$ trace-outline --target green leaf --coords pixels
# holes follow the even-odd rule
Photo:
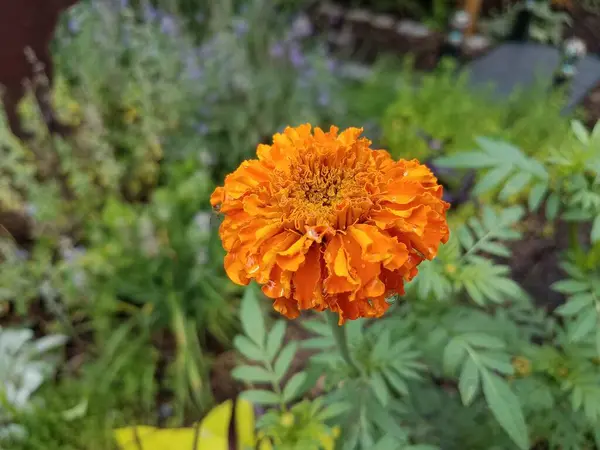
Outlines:
[[[547,187],[546,183],[542,182],[537,184],[531,189],[528,200],[528,206],[530,211],[533,212],[537,211],[547,191]]]
[[[518,172],[508,180],[499,194],[499,198],[502,200],[507,200],[513,195],[520,193],[527,185],[531,181],[532,177],[530,173],[526,172]]]
[[[290,342],[281,352],[274,365],[274,370],[277,381],[279,381],[285,376],[296,353],[298,345],[294,342]]]
[[[395,371],[388,368],[383,368],[382,372],[385,378],[392,388],[397,392],[405,396],[409,395],[409,391],[408,386],[404,379],[397,373]]]
[[[569,331],[570,339],[573,342],[579,342],[587,336],[596,328],[597,324],[598,318],[596,314],[581,314],[577,319],[572,325]]]
[[[467,352],[465,347],[462,341],[458,338],[454,338],[449,341],[444,350],[443,357],[443,368],[445,373],[450,376],[454,375],[465,357]]]
[[[573,133],[579,141],[585,145],[588,145],[590,141],[588,132],[584,126],[581,122],[577,120],[573,120],[571,123],[571,129]]]
[[[321,320],[315,319],[313,320],[309,320],[302,323],[302,326],[308,330],[314,333],[324,337],[331,337],[332,335],[331,327],[326,323]]]
[[[584,292],[589,290],[590,286],[588,282],[581,281],[577,280],[570,279],[566,280],[562,280],[554,283],[551,286],[552,289],[558,292],[566,294],[574,294]]]
[[[326,421],[333,418],[343,414],[350,410],[353,406],[349,403],[340,402],[334,403],[326,407],[316,416],[319,421]]]
[[[530,448],[527,428],[519,399],[511,390],[506,381],[494,374],[486,371],[481,373],[483,390],[484,396],[491,411],[497,421],[520,449],[527,450]]]
[[[245,292],[241,302],[240,313],[242,326],[244,333],[262,349],[265,344],[265,326],[263,314],[260,307],[256,292],[256,287],[252,284],[245,289]]]
[[[475,240],[467,227],[460,227],[457,232],[457,236],[461,245],[467,250],[471,249],[475,244]]]
[[[473,333],[465,333],[461,335],[461,338],[472,346],[490,349],[505,349],[505,343],[500,339],[494,336],[488,335],[490,334],[471,332]]]
[[[491,255],[502,257],[506,257],[507,258],[511,256],[511,251],[505,246],[499,243],[491,241],[484,242],[480,242],[480,247],[479,247],[482,251]]]
[[[399,447],[397,439],[392,436],[386,435],[378,441],[374,446],[370,446],[370,450],[398,450]],[[406,447],[401,447],[404,448]]]
[[[298,372],[291,378],[285,386],[283,390],[283,400],[287,403],[294,399],[301,393],[301,389],[307,378],[307,374],[304,372]]]
[[[469,406],[472,402],[479,389],[479,370],[472,358],[468,358],[463,366],[460,376],[458,386],[462,401],[465,406]]]
[[[557,216],[560,202],[559,196],[555,193],[552,193],[548,198],[546,205],[546,217],[549,221],[553,221]]]
[[[283,320],[277,320],[267,336],[266,349],[266,354],[269,361],[273,361],[282,344],[286,329],[286,322]]]
[[[233,343],[236,349],[245,357],[250,360],[264,362],[265,356],[262,350],[253,342],[245,336],[238,335],[234,339]]]
[[[594,220],[591,232],[591,241],[594,243],[600,241],[600,215],[597,215]]]
[[[390,347],[390,330],[383,330],[379,335],[374,346],[372,351],[371,356],[373,360],[378,361],[386,359],[386,357],[389,357]]]
[[[512,375],[514,372],[514,368],[510,361],[509,356],[505,354],[484,353],[479,355],[478,357],[480,361],[486,368],[494,370],[501,373],[505,375]]]
[[[262,390],[249,390],[241,393],[240,397],[245,399],[252,403],[262,405],[275,405],[280,403],[280,399],[278,395],[270,391]]]
[[[263,368],[258,366],[242,365],[234,368],[231,374],[233,378],[250,383],[269,383],[273,381],[273,374]]]
[[[466,169],[473,168],[482,168],[494,166],[498,163],[498,159],[491,156],[485,153],[476,151],[474,152],[462,152],[449,156],[436,158],[433,163],[441,167],[454,168],[462,168]]]
[[[473,191],[475,195],[481,195],[486,193],[493,189],[505,179],[509,175],[512,170],[512,165],[506,164],[495,168],[487,172],[479,181],[475,186]]]
[[[387,386],[383,377],[380,372],[376,372],[371,375],[370,380],[370,385],[376,397],[383,406],[387,405],[389,401],[389,391]]]
[[[556,309],[556,313],[560,315],[565,317],[569,317],[574,316],[581,312],[584,308],[593,306],[594,298],[594,294],[587,292],[585,293],[581,293],[571,297],[562,305]],[[593,310],[591,313],[593,314]]]

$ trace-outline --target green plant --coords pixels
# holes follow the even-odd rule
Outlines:
[[[476,206],[464,220],[454,222],[451,238],[434,260],[421,263],[419,276],[407,286],[405,299],[397,299],[384,318],[373,320],[353,320],[342,327],[322,316],[301,322],[314,337],[286,344],[277,359],[276,352],[283,340],[284,326],[278,321],[269,330],[256,303],[254,287],[248,288],[241,313],[247,336],[236,338],[236,346],[247,360],[259,363],[236,368],[238,378],[262,388],[245,394],[257,402],[275,406],[274,416],[291,407],[302,392],[296,385],[315,386],[314,374],[325,379],[319,399],[339,413],[324,421],[329,427],[339,426],[344,439],[336,444],[341,448],[436,448],[459,449],[467,448],[528,449],[544,444],[547,448],[580,450],[600,445],[598,383],[600,379],[597,302],[599,245],[593,231],[584,241],[574,232],[567,252],[559,254],[566,277],[551,288],[566,295],[565,303],[553,312],[536,307],[530,296],[513,278],[506,259],[513,257],[512,248],[525,238],[519,228],[526,214],[536,214],[544,204],[549,223],[558,217],[590,223],[597,217],[595,194],[598,167],[600,126],[589,133],[577,122],[572,123],[572,132],[561,147],[533,157],[518,148],[498,140],[478,138],[480,150],[439,158],[434,163],[453,169],[477,168],[483,172],[474,189],[478,200],[493,199],[493,205]],[[287,366],[277,361],[291,359],[296,347],[316,350],[304,372],[290,379],[293,389],[280,384]],[[284,395],[288,388],[296,395]],[[506,201],[516,195],[519,201]]]
[[[48,378],[52,376],[58,364],[58,360],[55,350],[66,342],[66,336],[52,335],[36,340],[33,339],[33,331],[29,329],[14,329],[0,328],[0,371],[2,382],[0,386],[0,444],[4,441],[22,438],[28,431],[18,424],[13,422],[20,412],[32,406],[32,396]]]
[[[552,8],[551,1],[524,1],[518,2],[505,8],[503,12],[490,19],[480,21],[482,29],[493,38],[501,40],[507,37],[510,33],[517,17],[522,11],[526,9],[530,11],[532,15],[532,19],[528,29],[528,37],[533,40],[538,42],[559,45],[563,39],[564,28],[572,23],[571,17],[565,12],[557,11]]]

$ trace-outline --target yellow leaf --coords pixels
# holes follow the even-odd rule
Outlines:
[[[114,431],[115,440],[121,450],[168,450],[175,449],[189,450],[228,450],[228,428],[232,410],[232,401],[227,401],[213,408],[202,421],[200,425],[197,447],[193,449],[194,440],[196,429],[192,427],[188,428],[166,429],[144,426],[120,428]],[[242,450],[253,447],[255,443],[255,437],[254,428],[255,424],[252,404],[245,400],[239,399],[237,403],[236,414],[236,429],[238,436],[238,449]],[[261,445],[261,450],[271,450],[269,446]]]

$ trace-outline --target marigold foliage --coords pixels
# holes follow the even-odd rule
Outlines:
[[[380,317],[387,309],[389,296],[404,293],[404,283],[416,276],[420,262],[435,257],[440,243],[445,243],[449,236],[445,214],[450,205],[442,200],[443,189],[429,169],[415,160],[393,160],[387,151],[370,149],[371,141],[360,137],[362,129],[350,128],[338,134],[338,128],[331,127],[329,133],[306,124],[274,135],[272,145],[258,145],[256,159],[243,162],[211,196],[211,204],[225,215],[219,234],[226,252],[225,268],[228,275],[235,283],[246,286],[252,278],[261,284],[264,294],[273,299],[275,310],[289,318],[296,318],[301,310],[312,309],[320,311],[328,309],[339,314],[339,323],[361,317]]]

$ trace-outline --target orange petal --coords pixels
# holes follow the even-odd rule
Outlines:
[[[320,248],[316,246],[312,246],[306,255],[305,261],[303,263],[294,275],[293,281],[295,292],[294,298],[298,301],[300,309],[307,309],[311,308],[318,303],[322,303],[322,285],[321,287],[322,261]]]

